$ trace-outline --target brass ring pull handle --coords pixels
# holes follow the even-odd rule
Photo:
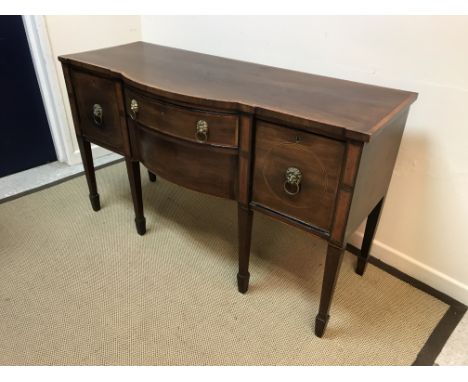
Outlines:
[[[195,134],[197,141],[202,142],[206,142],[208,138],[208,124],[207,122],[203,120],[199,120],[197,123],[196,128],[196,134]]]
[[[286,171],[285,176],[286,180],[283,184],[284,191],[289,195],[295,195],[299,193],[300,189],[300,185],[302,177],[302,174],[300,170],[294,167],[289,167]]]
[[[139,107],[138,102],[134,99],[132,99],[130,103],[130,113],[129,111],[130,117],[134,120],[136,120],[138,111],[139,111]]]
[[[94,124],[97,126],[102,126],[103,122],[103,110],[101,105],[99,104],[94,104],[93,106],[93,110],[92,115]]]

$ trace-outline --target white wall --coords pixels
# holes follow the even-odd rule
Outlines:
[[[468,304],[468,252],[467,248],[468,208],[468,17],[197,17],[143,16],[141,22],[143,40],[170,46],[307,72],[419,92],[420,96],[411,110],[384,211],[372,253],[391,265]]]
[[[72,154],[68,160],[69,164],[77,163],[81,161],[75,135],[69,102],[61,66],[56,57],[60,55],[107,47],[131,42],[141,40],[141,23],[140,16],[45,16],[45,21],[50,47],[55,60],[56,69],[63,101],[66,111],[69,132],[68,136],[69,142],[66,143],[70,146]],[[106,154],[108,151],[93,145],[93,155],[96,157]]]

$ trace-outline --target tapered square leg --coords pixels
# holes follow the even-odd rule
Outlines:
[[[248,270],[249,266],[250,251],[251,237],[253,214],[252,210],[247,206],[238,204],[238,225],[239,247],[239,271],[237,276],[238,288],[239,292],[246,293],[248,289],[250,274]]]
[[[156,178],[157,179],[155,174],[149,171],[148,172],[149,180],[152,182],[156,182]]]
[[[357,261],[356,269],[356,273],[362,276],[365,271],[372,244],[381,214],[384,199],[381,200],[374,208],[369,215],[366,224],[365,231],[361,248]]]
[[[93,211],[100,211],[100,200],[99,195],[97,191],[97,185],[96,183],[95,172],[90,142],[80,136],[77,136],[77,139],[84,168],[86,179],[88,185],[89,193],[89,197]]]
[[[127,170],[131,191],[134,206],[135,216],[135,221],[136,227],[138,234],[143,235],[146,233],[146,221],[143,212],[143,205],[140,172],[139,162],[135,161],[132,161],[126,157],[125,161],[126,161]]]
[[[324,271],[319,311],[316,317],[315,324],[315,333],[318,337],[322,337],[326,328],[330,317],[329,313],[341,265],[344,253],[344,248],[339,248],[329,244],[328,246]]]

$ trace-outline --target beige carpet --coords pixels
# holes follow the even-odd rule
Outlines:
[[[259,214],[255,214],[251,262],[251,288],[245,296],[236,291],[237,256],[236,203],[186,190],[159,179],[157,183],[150,183],[142,171],[148,233],[144,237],[137,236],[133,222],[133,211],[124,163],[119,163],[96,172],[103,207],[97,214],[90,209],[84,176],[0,205],[0,365],[341,365],[407,365],[412,363],[433,329],[447,309],[447,305],[372,266],[363,279],[353,272],[354,257],[346,254],[334,301],[329,328],[322,340],[313,335],[313,323],[318,307],[325,248],[321,241],[297,229],[279,223]]]

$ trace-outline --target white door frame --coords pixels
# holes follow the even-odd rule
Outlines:
[[[65,90],[63,93],[59,80],[61,75],[57,69],[57,57],[54,56],[49,40],[45,17],[38,15],[22,16],[24,25],[41,94],[58,161],[73,165],[81,162],[81,158],[74,134],[73,120],[64,104],[69,101]],[[91,146],[94,158],[100,157],[110,154],[110,151],[93,144]]]
[[[65,162],[69,164],[77,163],[77,156],[74,149],[73,140],[61,91],[54,57],[50,45],[46,26],[44,16],[32,15],[22,16],[36,74],[42,97],[57,157],[60,162]]]

